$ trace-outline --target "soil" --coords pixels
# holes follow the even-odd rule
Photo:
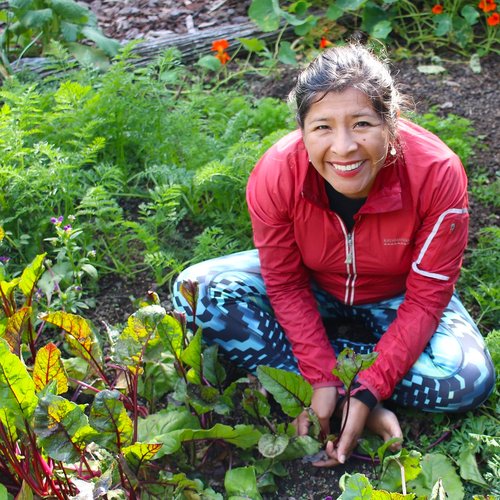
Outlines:
[[[441,63],[447,70],[439,74],[427,74],[419,71],[418,66],[430,63],[417,53],[410,59],[394,62],[392,69],[402,92],[412,96],[416,111],[421,114],[432,108],[441,116],[451,113],[470,119],[475,132],[485,147],[476,149],[475,156],[469,161],[468,170],[482,169],[492,182],[498,174],[499,158],[496,146],[499,142],[500,112],[495,98],[500,77],[498,57],[491,55],[481,60],[482,69],[480,73],[473,72],[466,61],[449,54],[442,54]],[[216,1],[200,0],[87,0],[88,4],[97,16],[99,25],[106,35],[121,40],[150,40],[174,33],[180,34],[213,27],[246,22],[249,0],[220,0]],[[345,470],[362,472],[370,469],[366,463],[351,459],[346,467],[330,469],[317,469],[300,461],[293,462],[288,466],[289,476],[280,480],[278,492],[266,498],[295,499],[323,499],[328,496],[335,498],[338,494],[338,481]],[[131,279],[115,278],[100,283],[100,291],[97,301],[98,319],[112,325],[124,322],[129,315],[136,310],[136,301],[145,296],[148,290],[156,288],[153,278],[144,273]],[[260,97],[268,95],[284,99],[293,84],[296,70],[284,68],[280,79],[253,78],[248,84],[249,90]],[[471,197],[471,217],[470,238],[473,245],[479,228],[498,224],[499,215]],[[168,290],[156,290],[168,305]]]

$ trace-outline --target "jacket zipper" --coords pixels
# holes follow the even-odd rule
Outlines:
[[[346,248],[346,256],[345,261],[347,273],[347,277],[345,287],[344,303],[348,305],[352,305],[354,301],[355,283],[357,275],[356,274],[356,270],[354,248],[354,227],[351,232],[347,232],[347,229],[343,221],[339,215],[335,213],[341,226],[345,238]]]

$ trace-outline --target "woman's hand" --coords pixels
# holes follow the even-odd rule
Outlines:
[[[354,450],[363,431],[368,417],[370,413],[370,409],[365,404],[358,400],[351,398],[349,411],[346,417],[347,405],[345,404],[343,410],[343,421],[347,416],[347,421],[344,430],[335,448],[334,442],[330,440],[327,444],[325,450],[329,458],[324,460],[313,463],[314,466],[321,467],[329,467],[344,463]]]
[[[326,436],[330,433],[330,418],[332,417],[338,398],[338,392],[336,387],[332,386],[333,387],[323,387],[314,390],[310,406],[317,416],[320,424],[322,434]],[[305,410],[291,423],[296,427],[298,435],[307,435],[311,423],[308,412]]]

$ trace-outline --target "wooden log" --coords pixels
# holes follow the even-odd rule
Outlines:
[[[200,57],[211,53],[210,49],[213,41],[222,38],[228,40],[230,45],[229,52],[231,52],[231,47],[237,48],[237,38],[257,38],[265,42],[270,48],[280,35],[280,31],[264,33],[252,22],[233,25],[226,25],[185,34],[171,34],[155,40],[140,42],[133,48],[132,52],[134,56],[130,63],[136,66],[144,66],[152,62],[163,51],[169,48],[175,47],[182,53],[182,62],[186,64],[193,63]],[[14,72],[31,71],[43,77],[62,71],[59,65],[53,60],[49,58],[37,57],[39,58],[25,58],[10,64]],[[293,36],[293,27],[287,27],[284,32],[282,38],[286,39]],[[74,60],[69,63],[76,65]]]

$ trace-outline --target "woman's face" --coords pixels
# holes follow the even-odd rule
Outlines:
[[[310,161],[318,172],[334,189],[350,198],[361,198],[367,196],[378,173],[384,164],[389,142],[389,132],[383,121],[374,110],[368,96],[357,89],[349,88],[342,92],[330,92],[320,100],[312,104],[304,120],[303,137]]]

